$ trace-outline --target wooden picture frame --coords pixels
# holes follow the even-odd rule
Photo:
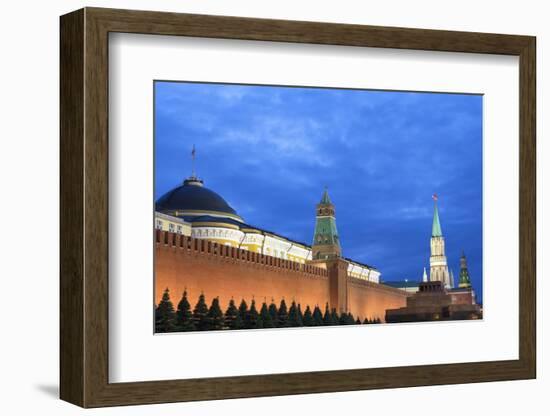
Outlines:
[[[60,297],[60,395],[62,399],[83,407],[92,407],[329,392],[536,378],[536,237],[535,60],[536,42],[534,37],[524,36],[306,22],[92,8],[85,8],[60,17],[61,55],[60,127],[61,133]],[[519,246],[519,360],[514,360],[297,373],[126,383],[109,383],[108,374],[108,100],[108,34],[116,32],[286,42],[510,55],[519,56],[520,75],[519,110],[520,127]]]

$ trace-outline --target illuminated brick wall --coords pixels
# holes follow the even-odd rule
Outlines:
[[[177,305],[185,288],[190,302],[194,306],[202,291],[209,305],[214,297],[219,297],[222,310],[226,309],[230,299],[234,297],[237,307],[243,297],[249,305],[252,298],[256,300],[258,310],[264,300],[270,303],[273,298],[277,306],[283,297],[289,306],[293,299],[302,306],[302,312],[308,304],[311,308],[318,304],[324,312],[324,304],[330,300],[329,275],[327,269],[307,264],[302,264],[253,252],[180,235],[157,230],[155,246],[155,303],[158,303],[165,288],[169,288],[172,302]],[[347,288],[347,309],[360,319],[377,317],[384,319],[385,309],[405,306],[407,293],[402,291],[374,283],[349,278]]]

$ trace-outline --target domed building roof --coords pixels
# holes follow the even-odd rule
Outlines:
[[[156,202],[156,210],[163,213],[180,217],[196,216],[210,214],[219,217],[226,217],[235,219],[241,222],[244,221],[237,214],[235,210],[217,193],[205,187],[202,180],[192,176],[184,181],[182,185],[171,190],[159,198]]]

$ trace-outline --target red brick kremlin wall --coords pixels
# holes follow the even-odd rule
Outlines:
[[[171,299],[175,307],[181,298],[183,291],[187,289],[189,302],[193,308],[202,291],[209,306],[214,297],[219,297],[221,307],[224,312],[232,296],[238,305],[243,297],[249,305],[252,298],[256,300],[258,310],[265,298],[269,304],[273,298],[277,306],[283,297],[289,306],[293,299],[302,306],[302,312],[308,304],[311,308],[318,304],[324,312],[324,305],[329,299],[329,279],[327,270],[316,266],[298,263],[218,244],[203,239],[194,239],[177,234],[156,230],[155,257],[155,304],[159,302],[164,290],[169,287]],[[373,283],[350,278],[348,286],[348,309],[359,319],[380,317],[383,321],[386,309],[406,306],[407,292]]]
[[[411,293],[381,284],[348,277],[348,283],[347,287],[348,293],[348,309],[355,315],[354,311],[360,311],[359,315],[363,320],[365,316],[371,318],[378,318],[383,322],[385,319],[385,313],[386,309],[400,308],[406,306],[406,299]]]

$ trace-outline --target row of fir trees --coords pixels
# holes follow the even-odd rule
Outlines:
[[[303,313],[300,305],[293,300],[289,308],[283,298],[278,308],[272,301],[268,306],[264,300],[259,311],[253,298],[249,306],[243,298],[238,308],[232,298],[225,313],[221,309],[218,298],[213,299],[209,308],[205,301],[205,296],[201,293],[194,308],[192,310],[185,290],[176,310],[170,298],[169,289],[166,289],[159,304],[155,310],[155,333],[235,329],[283,328],[289,327],[347,325],[364,324],[377,324],[381,322],[379,318],[361,321],[359,318],[355,319],[351,313],[338,314],[335,309],[330,310],[327,302],[324,313],[317,305],[312,311],[308,305]]]

